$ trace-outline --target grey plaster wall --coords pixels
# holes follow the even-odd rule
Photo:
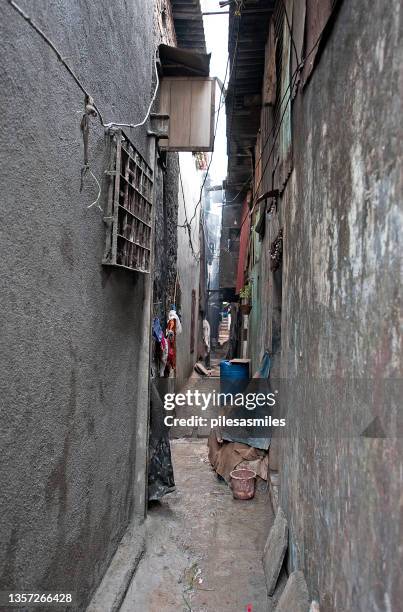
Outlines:
[[[180,312],[182,324],[182,334],[177,336],[177,366],[175,387],[179,389],[191,374],[197,358],[199,313],[200,241],[199,231],[200,205],[197,207],[200,191],[199,186],[201,182],[200,175],[196,169],[194,157],[191,153],[180,153],[179,158],[183,187],[179,184],[178,226],[182,225],[193,218],[191,225],[191,236],[193,251],[190,245],[188,232],[185,228],[179,227],[177,236],[178,244],[177,267],[181,296]],[[191,353],[192,313],[192,291],[195,291],[195,308],[193,325],[194,343],[194,351]]]
[[[79,126],[84,96],[44,42],[5,1],[0,8],[2,128],[0,134],[1,218],[1,408],[0,589],[75,590],[79,596],[78,609],[83,609],[100,580],[136,507],[135,484],[135,431],[147,424],[137,422],[136,414],[145,399],[137,375],[148,356],[148,331],[140,314],[145,294],[145,277],[101,268],[104,240],[103,216],[96,208],[86,209],[98,192],[91,178],[86,179],[83,193],[79,193],[83,149]],[[141,121],[150,100],[153,52],[153,3],[146,0],[90,2],[79,0],[34,3],[21,0],[20,4],[48,34],[92,94],[106,121]],[[104,168],[104,132],[95,119],[90,134],[90,160],[94,174],[101,180]],[[132,134],[135,145],[147,157],[147,139],[143,128]]]
[[[293,113],[294,170],[280,204],[284,236],[282,332],[282,375],[288,379],[288,438],[282,443],[280,499],[289,520],[292,542],[289,566],[305,571],[311,596],[319,599],[321,612],[352,610],[370,612],[400,610],[403,594],[400,570],[403,561],[399,525],[401,508],[402,438],[397,437],[401,394],[401,332],[399,314],[401,297],[402,183],[402,24],[401,1],[357,0],[343,3],[333,30],[307,88],[295,99]],[[346,378],[356,377],[365,393],[346,393]],[[382,426],[371,433],[375,437],[359,437],[377,415]]]

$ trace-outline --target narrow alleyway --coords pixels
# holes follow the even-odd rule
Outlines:
[[[267,594],[261,558],[264,546],[273,518],[264,485],[260,484],[254,499],[246,502],[233,499],[231,491],[225,482],[218,479],[208,463],[206,439],[185,439],[172,440],[172,448],[176,485],[176,491],[149,508],[147,549],[127,593],[121,612],[131,612],[139,610],[146,612],[209,611],[245,611],[249,603],[253,605],[254,612],[267,611]]]
[[[0,456],[0,611],[134,612],[403,612],[403,417],[402,307],[403,179],[403,0],[183,0],[51,1],[3,0],[0,4],[0,101],[4,119],[0,137],[2,330],[0,342],[1,405]]]
[[[266,612],[268,608],[267,593],[262,563],[262,552],[274,517],[272,511],[265,482],[259,481],[254,499],[247,501],[234,500],[230,489],[224,480],[219,479],[211,467],[208,458],[207,437],[209,433],[206,428],[181,428],[171,430],[171,448],[175,474],[176,490],[149,508],[147,523],[147,549],[128,590],[121,612],[130,612],[141,610],[145,612],[174,611],[210,612],[217,611],[229,612],[244,611],[250,603],[254,612]],[[211,359],[211,378],[219,377],[219,361],[224,357],[226,340],[225,325],[220,325],[220,342]],[[182,390],[195,389],[200,383],[200,377],[194,372]],[[180,416],[184,416],[186,408],[182,408]]]

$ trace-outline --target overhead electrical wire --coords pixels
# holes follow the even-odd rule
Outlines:
[[[75,73],[65,60],[60,52],[55,45],[43,31],[21,7],[13,0],[7,0],[10,5],[20,16],[24,18],[27,22],[41,37],[54,52],[59,60],[72,77],[76,84],[87,97],[91,97],[91,96]],[[104,125],[102,115],[95,103],[93,105],[97,112],[101,123]]]
[[[321,32],[318,38],[315,43],[311,49],[303,59],[299,63],[294,72],[291,76],[289,84],[286,91],[289,90],[289,96],[287,101],[285,105],[285,109],[283,113],[281,118],[279,127],[280,128],[284,119],[285,112],[291,99],[293,91],[293,87],[296,83],[296,77],[298,73],[303,67],[306,61],[314,51],[323,36],[324,28]],[[264,168],[259,182],[257,187],[255,191],[255,197],[257,197],[258,190],[263,179],[264,173],[267,167],[270,157],[272,150],[269,155]],[[266,140],[263,149],[263,151],[270,137],[270,133]],[[275,138],[276,139],[279,133],[279,129],[278,128]],[[259,158],[259,163],[262,158],[262,154]],[[280,109],[282,105],[281,102]]]
[[[243,191],[246,186],[251,182],[254,176],[256,169],[258,165],[262,159],[264,152],[269,140],[273,133],[276,127],[276,124],[274,124],[267,137],[264,144],[259,156],[258,160],[254,163],[254,169],[249,176],[242,185],[240,189],[235,196],[230,200],[225,200],[225,205],[229,204],[235,201]],[[292,80],[299,70],[299,65],[291,77],[290,82],[284,93],[282,98],[279,104],[279,108],[281,108],[286,97],[290,89]],[[288,106],[289,98],[286,103],[286,107]]]
[[[294,39],[290,22],[287,11],[285,0],[281,0],[284,10],[285,17],[290,36],[296,59],[298,65],[300,61],[298,55],[296,44]]]
[[[284,0],[281,0],[283,7],[286,21],[296,58],[297,67],[290,79],[290,83],[294,76],[303,64],[299,59],[295,41],[293,35],[292,30],[288,16],[287,9]],[[242,184],[241,188],[235,196],[235,197],[230,200],[226,200],[225,203],[228,204],[233,202],[237,199],[244,189],[253,178],[255,172],[258,165],[261,160],[266,146],[272,132],[274,131],[275,125],[274,125],[265,143],[261,152],[258,161],[254,165],[254,169],[252,172],[250,177]],[[279,108],[281,108],[284,100],[288,92],[290,85],[289,85],[286,90],[281,101],[280,100]],[[231,126],[229,132],[231,136],[232,124],[232,113],[231,115]]]
[[[234,14],[239,17],[237,33],[235,46],[233,54],[231,64],[230,62],[231,68],[230,73],[228,79],[228,84],[229,86],[234,68],[236,72],[237,59],[237,55],[236,57],[238,47],[239,31],[241,14],[243,6],[243,1],[238,3],[238,8]],[[229,90],[225,91],[224,84],[222,84],[221,89],[223,95],[220,98],[220,102],[219,107],[216,112],[219,112],[221,108],[226,102],[226,96]]]
[[[149,117],[151,110],[156,98],[159,86],[159,78],[157,64],[157,51],[156,53],[154,63],[156,82],[153,95],[150,102],[146,113],[142,121],[136,124],[111,122],[103,125],[107,128],[114,127],[127,127],[132,129],[143,126],[147,121]]]
[[[133,129],[144,125],[148,119],[159,88],[159,78],[157,66],[157,58],[155,58],[154,65],[155,71],[156,83],[152,97],[143,120],[136,124],[112,122],[105,123],[102,114],[90,93],[66,61],[62,54],[53,42],[26,12],[13,0],[7,0],[9,4],[38,34],[52,50],[77,85],[84,94],[87,99],[91,100],[92,107],[96,112],[100,122],[104,128],[119,127],[125,127]],[[228,72],[230,58],[228,57],[224,80],[221,90],[219,105],[213,139],[213,148],[217,132],[220,112],[225,100],[225,84]],[[197,209],[201,202],[203,189],[209,172],[213,157],[213,151],[211,156],[209,162],[200,191],[200,196],[189,224],[191,224],[196,215]],[[243,2],[240,0],[237,3],[237,12],[240,21]],[[239,31],[239,21],[238,24],[237,38],[233,58],[234,59],[237,50]],[[99,188],[99,181],[88,167],[90,173],[93,177]],[[100,192],[97,198],[88,208],[98,203]],[[232,60],[229,80],[231,77],[234,63]]]
[[[177,227],[182,227],[187,230],[188,234],[190,248],[193,256],[197,263],[199,260],[199,256],[195,252],[193,245],[191,231],[191,226],[188,221],[186,203],[185,193],[183,183],[180,165],[179,161],[179,175],[182,193],[184,210],[185,216],[185,224]]]
[[[27,13],[13,0],[7,0],[9,4],[37,33],[52,50],[63,66],[71,76],[81,91],[84,93],[86,100],[90,100],[93,108],[96,112],[101,125],[105,128],[118,127],[125,127],[133,129],[144,125],[148,119],[159,88],[159,78],[157,66],[157,57],[155,57],[154,64],[156,83],[152,97],[143,120],[136,124],[112,122],[105,123],[101,112],[90,93],[66,61],[57,47],[53,42]],[[181,172],[180,179],[185,211],[185,226],[189,235],[189,242],[193,256],[197,260],[198,256],[194,250],[191,234],[191,225],[196,215],[197,209],[201,202],[203,190],[209,172],[213,157],[212,153],[200,191],[200,196],[193,213],[191,220],[188,222],[187,215],[185,197]],[[220,98],[213,139],[213,148],[215,142],[218,126],[219,117],[221,109],[225,101],[225,84],[227,77],[230,59],[229,55],[228,57],[224,80],[221,90]],[[90,208],[96,205],[102,210],[98,203],[101,194],[100,183],[90,168],[88,162],[82,168],[87,170],[96,182],[98,189],[98,195],[95,201],[86,208]],[[234,58],[237,51],[239,31],[239,23],[241,16],[242,0],[238,0],[237,5],[237,12],[239,19],[238,23],[237,38],[232,61],[230,74],[228,80],[230,79],[234,68]],[[205,235],[205,229],[203,224],[203,230]]]
[[[201,261],[200,260],[200,249],[197,254],[194,249],[191,232],[191,225],[188,220],[187,214],[187,210],[185,197],[185,193],[183,185],[183,181],[181,173],[180,164],[179,166],[179,173],[181,188],[183,199],[185,218],[185,224],[176,226],[185,229],[188,233],[189,241],[189,245],[191,249],[192,255],[197,262]],[[211,250],[207,240],[204,212],[202,207],[200,221],[205,241],[210,252]]]
[[[290,83],[285,92],[280,102],[279,107],[280,108],[290,88],[292,80],[297,73],[301,71],[306,61],[314,51],[322,38],[325,28],[323,28],[316,41],[308,53],[303,59],[299,60],[295,41],[285,5],[284,0],[281,0],[284,8],[285,15],[287,26],[294,49],[297,62],[297,66],[290,78]],[[254,169],[251,174],[242,185],[240,189],[235,196],[235,197],[230,200],[225,200],[225,204],[229,204],[235,201],[243,191],[246,186],[250,183],[254,176],[257,167],[261,160],[270,137],[274,131],[276,126],[274,125],[267,137],[260,154],[259,158],[254,165]],[[288,104],[287,100],[286,107]]]
[[[157,94],[159,85],[159,79],[156,58],[154,63],[156,82],[153,94],[146,113],[142,121],[136,124],[111,122],[105,123],[101,112],[88,91],[72,69],[65,60],[56,46],[43,31],[21,7],[13,0],[7,0],[10,5],[35,30],[52,50],[86,97],[92,99],[92,105],[96,111],[99,119],[103,127],[108,128],[112,126],[134,128],[140,127],[146,123]],[[234,68],[236,69],[240,22],[242,14],[243,2],[239,1],[237,5],[236,15],[238,16],[238,21],[237,36],[231,64],[231,69],[228,81],[230,81]],[[228,55],[228,57],[223,85],[221,92],[214,133],[213,144],[214,145],[217,132],[220,111],[225,101],[225,84],[227,76],[230,59]],[[191,220],[186,222],[190,227],[196,215],[197,209],[201,202],[203,189],[211,166],[214,151],[213,150],[200,191],[200,197],[195,207]],[[323,29],[315,44],[302,62],[299,62],[296,70],[291,78],[291,82],[293,77],[318,45],[323,34]],[[292,42],[298,63],[298,56],[284,0],[281,0],[284,7],[285,15]],[[229,203],[235,200],[240,194],[253,177],[253,172],[234,199],[226,202]],[[260,161],[271,134],[267,138],[258,161],[255,165],[255,168]],[[258,188],[260,185],[271,154],[270,151]],[[188,228],[192,251],[195,256],[191,238],[190,228]],[[181,178],[183,197],[184,197],[182,178]],[[99,195],[97,199],[90,207],[97,203]],[[233,110],[231,116],[231,126],[232,124]],[[234,104],[235,94],[233,96],[233,106]],[[239,232],[242,228],[243,223],[239,229]],[[286,104],[286,109],[289,101],[289,99]],[[254,204],[251,212],[253,212]]]
[[[217,114],[215,128],[214,127],[213,146],[213,150],[211,154],[203,180],[201,185],[199,199],[196,205],[191,219],[190,224],[192,223],[196,215],[197,209],[201,203],[203,191],[209,173],[213,158],[215,140],[217,132],[218,127],[218,123],[221,109],[221,98],[222,94],[221,92],[219,106]],[[226,72],[227,73],[229,63],[229,59],[228,57]],[[225,78],[224,83],[225,85]],[[226,79],[226,74],[225,77]]]
[[[112,127],[125,127],[133,129],[144,125],[148,119],[159,88],[159,79],[157,65],[157,51],[155,56],[154,63],[156,83],[152,97],[146,113],[142,121],[136,124],[110,122],[105,124],[102,114],[91,95],[73,70],[66,61],[59,50],[53,42],[25,11],[13,0],[7,0],[10,6],[25,20],[53,51],[58,59],[73,79],[76,84],[85,96],[85,109],[81,123],[81,129],[83,133],[84,147],[84,164],[81,170],[81,184],[80,191],[82,190],[84,177],[88,173],[93,177],[98,189],[98,194],[96,198],[87,208],[89,209],[96,205],[101,212],[105,212],[99,204],[99,200],[101,195],[101,187],[100,182],[92,171],[89,164],[86,137],[88,143],[89,118],[96,115],[104,128],[108,129]],[[84,134],[83,127],[84,123],[86,127],[86,134]]]
[[[87,97],[93,100],[93,96],[88,91],[64,58],[59,50],[53,42],[23,9],[13,0],[7,0],[10,5],[41,37],[53,51],[61,63],[72,77],[76,84]],[[145,116],[143,120],[136,124],[111,122],[107,123],[104,123],[103,116],[95,102],[92,101],[92,105],[97,112],[99,120],[103,127],[108,128],[113,126],[134,128],[139,127],[145,124],[149,116],[151,109],[156,97],[159,85],[159,81],[156,57],[154,63],[156,78],[156,84],[153,95]]]
[[[258,184],[255,190],[254,199],[251,209],[241,224],[238,231],[238,235],[240,235],[243,226],[247,219],[253,214],[257,201],[259,188],[261,184],[271,156],[274,150],[275,145],[284,119],[285,113],[292,96],[293,88],[296,82],[296,76],[304,66],[306,61],[314,51],[320,42],[326,27],[326,25],[322,30],[313,46],[307,54],[301,60],[291,76],[290,81],[279,107],[281,108],[285,95],[289,92],[289,95],[274,138],[272,147],[269,153]],[[276,126],[273,127],[266,139],[260,156],[254,167],[255,170],[262,157],[266,146]],[[248,184],[253,179],[254,173],[253,171],[251,177],[247,179]],[[243,189],[242,187],[241,190],[235,197],[235,199],[239,196]]]
[[[238,60],[238,56],[237,51],[238,46],[239,30],[240,20],[239,18],[237,36],[234,51],[234,59],[233,68],[235,71],[235,75],[234,77],[236,85],[236,76]],[[229,133],[231,136],[233,118],[235,106],[235,98],[236,86],[234,86],[234,90],[232,93],[232,106],[231,110],[230,121]],[[230,81],[232,74],[233,70],[231,70],[231,74],[228,82],[230,85]],[[240,11],[242,7],[241,6],[238,10],[240,16]]]
[[[222,106],[223,106],[222,101],[230,63],[230,56],[228,56],[223,84],[221,90],[215,126],[213,140],[213,148],[203,181],[201,186],[199,199],[195,207],[190,223],[192,223],[196,215],[197,209],[201,205],[203,191],[209,172],[213,158],[215,141],[217,133],[220,113]],[[230,78],[233,70],[234,62],[237,51],[239,36],[240,23],[242,15],[243,2],[241,1],[237,3],[237,9],[236,14],[238,18],[238,24],[236,40],[234,51],[231,62]]]

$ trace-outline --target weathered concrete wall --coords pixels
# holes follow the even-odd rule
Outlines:
[[[219,289],[220,244],[221,228],[222,203],[220,203],[210,211],[205,214],[206,224],[207,242],[213,246],[213,254],[209,251],[209,257],[211,262],[208,266],[208,278],[207,285],[211,292],[207,296],[207,301],[208,305],[207,312],[207,317],[210,325],[211,337],[211,344],[213,348],[218,343],[221,303]]]
[[[162,329],[166,327],[167,315],[174,300],[177,271],[177,245],[178,193],[179,167],[178,154],[174,152],[162,153],[158,158],[155,189],[156,211],[154,245],[153,301],[153,317],[159,317]],[[156,44],[167,44],[173,46],[177,44],[171,5],[169,0],[156,0],[154,4],[154,23]],[[153,345],[154,357],[156,345],[154,340]],[[159,366],[155,364],[156,372]]]
[[[179,182],[179,193],[178,226],[184,225],[186,218],[189,223],[193,217],[191,225],[191,234],[192,248],[190,244],[188,230],[182,227],[178,227],[178,253],[177,262],[178,280],[181,292],[181,305],[180,310],[182,326],[182,334],[177,336],[177,357],[176,388],[180,388],[191,373],[197,357],[198,321],[199,298],[200,254],[199,221],[201,204],[197,205],[199,200],[201,180],[200,175],[195,166],[195,159],[191,153],[179,153],[179,159],[183,188]],[[194,333],[194,351],[191,353],[192,295],[193,289],[195,292]]]
[[[237,269],[239,250],[240,234],[239,230],[241,222],[242,204],[232,204],[224,205],[222,209],[222,222],[220,242],[220,272],[219,276],[220,282],[220,288],[234,288],[236,284]],[[231,200],[231,193],[228,191],[228,199]]]
[[[281,226],[276,204],[272,198],[256,206],[253,218],[254,227],[258,222],[263,211],[263,207],[266,203],[264,238],[260,240],[256,232],[252,231],[253,240],[252,259],[250,263],[250,273],[252,284],[252,310],[249,317],[248,344],[249,357],[252,361],[252,370],[256,372],[266,349],[271,353],[271,375],[275,377],[279,376],[281,362],[281,313],[282,291],[282,270],[272,271],[271,266],[270,247],[277,236]],[[255,179],[255,189],[259,190],[260,196],[273,188],[273,171],[275,177],[278,170],[277,158],[271,153],[273,146],[273,136],[276,132],[273,128],[273,115],[276,111],[272,106],[266,105],[261,108],[260,121],[260,128],[257,138],[255,153],[257,168]],[[270,58],[270,39],[266,44],[266,59]]]
[[[81,609],[85,607],[108,564],[137,504],[145,502],[135,497],[135,432],[146,424],[137,422],[138,402],[147,400],[138,381],[138,373],[148,356],[141,313],[144,296],[144,276],[101,268],[105,234],[101,213],[96,208],[86,209],[98,192],[93,180],[87,177],[82,195],[79,190],[83,151],[79,126],[84,96],[46,44],[6,2],[0,8],[2,127],[0,138],[0,170],[2,190],[1,257],[2,314],[1,355],[2,388],[1,395],[1,522],[0,589],[77,590]],[[141,121],[150,98],[153,57],[153,3],[145,0],[89,3],[81,0],[34,3],[21,0],[21,4],[48,34],[88,88],[107,121]],[[97,120],[92,121],[90,140],[90,162],[95,175],[101,179],[104,168],[104,133]],[[133,143],[147,156],[145,128],[133,132]]]
[[[403,594],[400,570],[403,561],[399,525],[401,510],[402,439],[396,439],[397,403],[386,404],[388,395],[380,381],[392,378],[395,390],[402,376],[399,361],[401,342],[399,322],[401,263],[399,249],[402,239],[402,46],[402,14],[399,0],[389,2],[358,0],[343,3],[333,30],[307,89],[295,99],[293,113],[294,170],[280,205],[285,238],[282,334],[282,374],[289,380],[288,429],[281,460],[281,503],[289,519],[293,543],[290,553],[290,568],[301,568],[306,575],[311,595],[319,599],[322,612],[347,611],[373,612],[400,610]],[[361,385],[372,385],[375,392],[367,403],[343,391],[348,377],[359,377]],[[379,414],[387,438],[363,438],[358,436]]]
[[[156,209],[154,251],[154,277],[153,310],[154,316],[159,317],[162,325],[164,327],[170,307],[174,300],[177,265],[177,253],[178,241],[177,237],[178,201],[178,187],[179,165],[177,153],[167,153],[164,170],[159,163],[156,172],[156,187],[155,191]]]
[[[159,44],[163,43],[172,46],[177,46],[177,41],[173,17],[171,2],[170,0],[154,0],[154,23],[156,38]]]
[[[266,350],[270,352],[272,361],[271,372],[272,376],[279,376],[281,357],[281,347],[279,339],[281,314],[281,270],[273,272],[271,268],[270,246],[277,236],[279,228],[279,220],[276,213],[266,214],[265,221],[266,226],[264,239],[259,250],[259,257],[251,270],[252,298],[252,309],[249,317],[248,342],[249,356],[252,362],[252,371],[255,372],[259,368],[263,355]],[[257,235],[253,240],[258,241]]]

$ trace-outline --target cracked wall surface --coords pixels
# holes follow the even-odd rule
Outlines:
[[[403,558],[400,546],[402,443],[399,432],[401,385],[401,302],[402,178],[402,51],[401,47],[402,25],[401,3],[396,0],[390,3],[358,1],[343,3],[332,32],[307,88],[293,100],[294,168],[279,207],[284,236],[282,324],[282,373],[287,385],[288,439],[281,440],[281,482],[280,501],[288,517],[292,538],[289,566],[305,571],[311,596],[318,598],[323,612],[350,610],[374,612],[400,609],[403,593],[399,573]],[[378,430],[369,437],[360,436],[378,415]]]

